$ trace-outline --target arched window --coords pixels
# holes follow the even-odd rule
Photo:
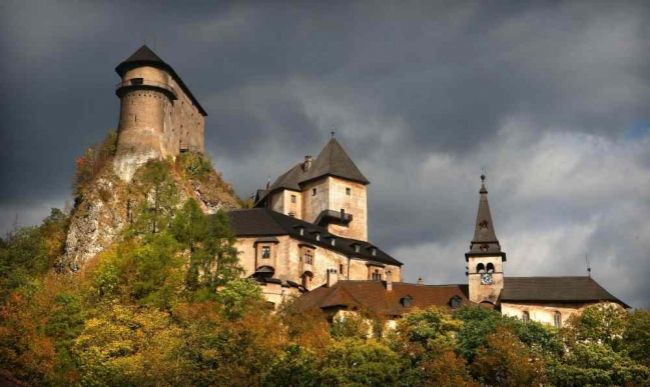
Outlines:
[[[554,314],[554,324],[556,328],[561,328],[562,322],[561,312],[557,311]]]
[[[457,294],[450,299],[449,304],[452,309],[455,309],[461,306],[461,299]]]
[[[530,318],[529,312],[528,311],[524,311],[522,315],[522,321],[525,323],[529,322]]]
[[[404,307],[410,307],[412,303],[412,297],[407,295],[407,296],[401,298],[400,301],[401,305]]]
[[[488,273],[494,273],[495,269],[493,263],[488,263],[486,267]]]
[[[480,263],[478,264],[476,269],[477,273],[481,273],[485,272],[485,267],[483,263]]]

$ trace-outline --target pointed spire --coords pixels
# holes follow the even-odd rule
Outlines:
[[[478,210],[476,219],[474,236],[470,245],[470,251],[466,253],[466,257],[470,255],[501,255],[505,262],[505,253],[503,253],[496,235],[487,196],[488,192],[485,183],[486,176],[481,174],[481,186],[479,192],[480,196]]]

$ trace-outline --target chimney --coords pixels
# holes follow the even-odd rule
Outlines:
[[[388,292],[392,292],[393,288],[392,276],[392,272],[389,270],[390,271],[386,271],[386,289]]]
[[[303,167],[303,171],[308,171],[311,167],[313,160],[313,159],[311,155],[306,155],[304,159]]]
[[[327,282],[326,287],[331,287],[335,285],[338,281],[338,274],[336,269],[328,269],[327,272]]]
[[[417,281],[417,285],[423,285],[424,283],[423,279],[420,277],[419,277]]]

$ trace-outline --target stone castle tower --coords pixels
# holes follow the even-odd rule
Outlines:
[[[364,241],[368,240],[367,186],[369,182],[336,139],[332,138],[315,159],[311,156],[306,156],[303,162],[297,164],[275,180],[266,190],[261,190],[256,201],[256,207],[264,207],[326,228],[329,233],[339,236]]]
[[[114,160],[114,170],[123,180],[130,181],[137,168],[151,159],[158,159],[175,156],[184,151],[204,152],[204,124],[207,114],[188,88],[170,65],[166,63],[144,44],[133,54],[115,68],[122,81],[117,85],[116,94],[120,99],[121,103],[118,131],[118,144],[116,156]]]
[[[480,197],[474,235],[470,245],[470,249],[465,255],[468,271],[469,295],[470,301],[478,303],[485,302],[496,304],[504,284],[503,263],[506,259],[506,254],[502,251],[496,235],[487,197],[488,192],[485,186],[485,176],[481,175]]]

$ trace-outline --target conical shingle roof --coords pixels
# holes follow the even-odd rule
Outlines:
[[[200,114],[207,117],[207,112],[206,112],[180,77],[171,66],[164,61],[146,45],[143,45],[117,66],[115,70],[122,78],[128,70],[142,66],[152,66],[164,70],[172,76],[197,108]]]
[[[476,219],[474,236],[470,245],[470,251],[466,254],[466,258],[469,255],[501,255],[505,261],[505,253],[502,252],[498,239],[497,239],[487,196],[488,192],[485,186],[485,176],[481,176],[482,184],[479,192],[480,196],[478,210]]]

